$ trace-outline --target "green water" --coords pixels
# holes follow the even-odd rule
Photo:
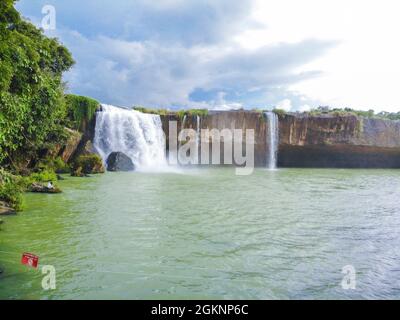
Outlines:
[[[189,170],[183,173],[109,173],[88,178],[70,178],[59,183],[64,193],[57,195],[26,194],[26,210],[16,216],[4,217],[0,233],[0,266],[4,271],[0,278],[0,299],[227,299],[364,298],[400,298],[400,170],[347,170],[281,169],[277,171],[257,170],[251,176],[236,176],[231,168]],[[41,265],[55,265],[57,290],[44,291],[41,286],[42,275],[40,269],[30,269],[20,264],[21,252],[32,252],[39,256]],[[353,265],[356,270],[356,290],[344,290],[340,284],[343,277],[342,267],[346,265]]]

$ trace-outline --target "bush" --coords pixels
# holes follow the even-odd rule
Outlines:
[[[0,168],[0,201],[4,201],[14,209],[16,210],[20,210],[22,205],[22,193],[24,190],[24,184],[22,179],[7,172]]]
[[[54,171],[50,171],[46,170],[45,171],[34,173],[29,176],[29,181],[30,183],[37,182],[41,183],[51,181],[57,181],[57,177]]]
[[[61,157],[58,157],[54,159],[50,158],[47,158],[40,160],[38,164],[36,166],[37,171],[41,172],[44,171],[52,171],[59,174],[66,173],[70,173],[71,169],[69,165],[63,161]]]
[[[71,175],[76,176],[83,176],[89,174],[105,173],[104,172],[104,168],[102,160],[100,156],[96,154],[92,154],[88,155],[82,155],[77,158],[74,162],[72,167],[72,171]]]

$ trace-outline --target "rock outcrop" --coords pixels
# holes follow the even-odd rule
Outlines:
[[[31,192],[38,193],[47,193],[51,194],[60,193],[63,192],[57,187],[48,188],[48,187],[39,183],[32,183],[28,190]]]
[[[93,142],[95,133],[96,117],[97,111],[94,116],[91,119],[91,120],[84,124],[83,127],[84,129],[80,139],[68,162],[71,163],[76,162],[77,158],[83,155],[86,156],[96,154],[92,142]]]
[[[112,152],[108,157],[106,162],[108,171],[132,171],[136,168],[135,167],[131,159],[125,154],[121,152]]]
[[[82,133],[67,128],[64,130],[66,130],[68,134],[68,138],[66,143],[61,149],[58,154],[65,163],[68,163],[76,150],[82,138]]]
[[[0,201],[0,215],[11,215],[16,214],[16,211],[10,206],[5,202],[4,201]]]

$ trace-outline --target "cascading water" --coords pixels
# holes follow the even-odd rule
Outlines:
[[[199,157],[200,153],[200,146],[201,140],[200,142],[201,136],[201,121],[200,116],[197,115],[196,118],[197,116],[196,123],[197,121],[196,134],[196,148],[197,154],[196,156],[198,161],[200,161]]]
[[[156,115],[142,113],[134,110],[126,109],[102,104],[102,112],[98,112],[96,119],[94,146],[104,161],[104,163],[111,152],[122,152],[129,156],[138,170],[159,169],[166,167],[167,163],[165,153],[165,136],[162,127],[160,116]]]
[[[185,128],[186,121],[187,117],[186,113],[183,117],[182,123],[181,126],[181,130],[184,130]]]
[[[273,170],[277,168],[277,158],[279,138],[279,128],[278,115],[273,112],[270,111],[265,113],[266,116],[268,120],[268,124],[267,139],[269,146],[268,145],[267,156],[267,167],[271,170]]]

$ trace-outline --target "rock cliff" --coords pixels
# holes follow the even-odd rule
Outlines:
[[[365,168],[400,168],[400,121],[385,120],[381,119],[359,117],[351,114],[342,116],[324,114],[315,116],[307,113],[292,113],[279,115],[279,138],[278,167],[320,167]],[[241,111],[229,111],[211,112],[207,115],[201,117],[201,128],[216,129],[232,128],[239,129],[254,129],[255,135],[255,166],[266,166],[266,158],[268,147],[268,123],[263,113],[252,111],[239,110]],[[178,131],[182,126],[183,118],[173,114],[162,116],[163,129],[168,139],[168,121],[173,120],[178,121]],[[184,128],[197,128],[197,116],[186,116]]]

